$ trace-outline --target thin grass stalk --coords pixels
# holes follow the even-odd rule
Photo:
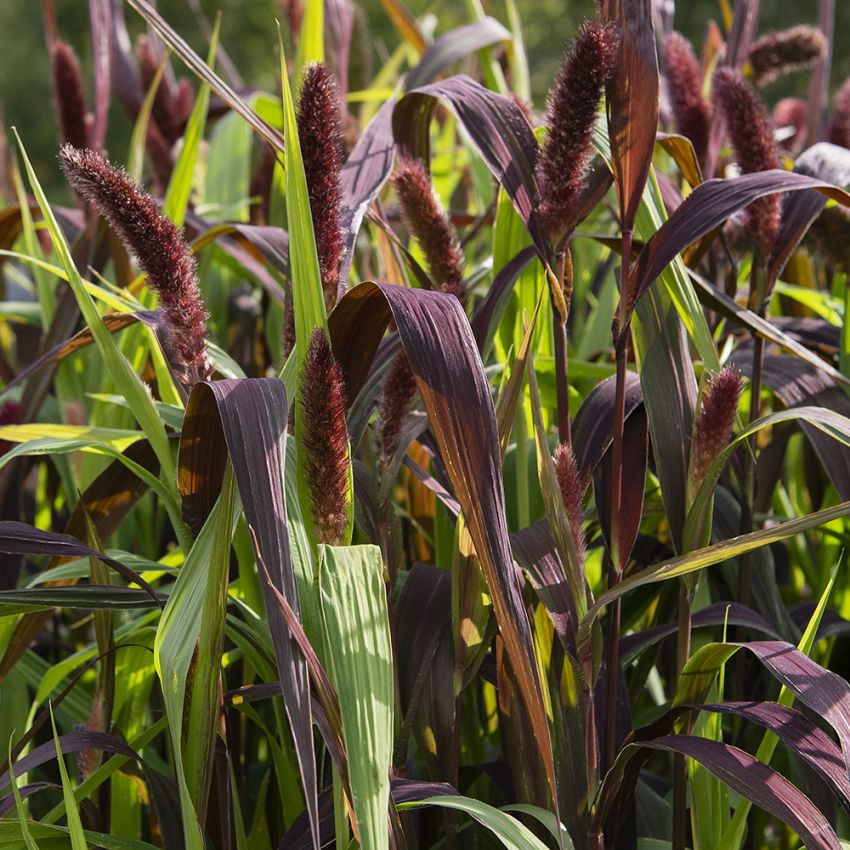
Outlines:
[[[686,756],[677,754],[673,761],[674,782],[672,850],[685,850],[687,826],[687,798],[688,766]],[[679,581],[677,650],[677,680],[687,663],[690,653],[692,618],[692,602],[691,593],[684,579]]]
[[[568,356],[566,326],[569,312],[572,289],[572,265],[568,246],[559,255],[557,265],[557,281],[562,290],[563,298],[560,305],[552,292],[550,293],[553,315],[553,333],[556,397],[557,401],[557,418],[559,437],[559,442],[571,447],[571,424],[569,407]]]
[[[611,585],[616,586],[621,581],[625,563],[625,554],[620,549],[618,538],[618,520],[622,505],[623,453],[627,359],[630,327],[628,322],[620,322],[615,346],[616,360],[616,385],[612,435],[612,473],[610,507],[610,528],[612,559]],[[618,685],[620,624],[621,620],[621,602],[619,597],[611,607],[609,625],[607,667],[606,744],[604,767],[607,771],[612,765],[616,754],[616,697]],[[622,234],[621,297],[621,318],[627,301],[626,292],[630,275],[630,267],[632,232],[625,229]]]

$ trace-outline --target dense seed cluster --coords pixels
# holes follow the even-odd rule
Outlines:
[[[784,74],[809,67],[824,57],[827,51],[827,42],[822,32],[815,26],[800,25],[782,31],[765,34],[754,42],[748,56],[755,85],[763,85],[774,80]]]
[[[564,444],[560,444],[556,449],[553,455],[553,461],[564,506],[580,563],[583,563],[585,554],[585,542],[582,530],[583,510],[583,488],[580,479],[574,454],[571,448]]]
[[[703,76],[702,69],[690,42],[678,32],[673,31],[666,36],[663,46],[663,56],[674,122],[677,132],[690,140],[700,161],[704,161],[708,142],[710,123],[710,110],[702,92]]]

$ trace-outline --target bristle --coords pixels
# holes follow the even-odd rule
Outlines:
[[[181,380],[188,384],[207,376],[209,371],[205,350],[206,312],[198,285],[194,255],[173,223],[159,212],[156,201],[122,170],[112,166],[102,155],[90,150],[80,150],[65,144],[59,153],[62,166],[70,185],[104,215],[148,275],[148,284],[157,291],[162,312],[172,333],[171,341],[177,362],[175,366]]]
[[[752,70],[753,80],[756,85],[760,86],[772,81],[782,75],[793,71],[807,68],[825,57],[828,45],[825,36],[818,28],[806,25],[800,25],[782,31],[769,33],[761,37],[753,43],[748,58]]]
[[[832,143],[850,149],[850,77],[841,86],[836,95],[828,133],[828,140]]]
[[[779,160],[776,147],[763,103],[750,84],[736,71],[723,67],[714,74],[712,94],[715,106],[725,118],[738,164],[744,174],[779,168]],[[767,256],[772,251],[780,226],[780,198],[775,193],[755,201],[749,207],[748,227],[761,251]]]
[[[88,145],[89,125],[82,73],[78,59],[73,49],[64,41],[56,41],[51,51],[54,91],[59,117],[62,144],[70,144],[76,147],[84,147]]]
[[[389,466],[399,447],[403,422],[416,391],[416,382],[405,355],[402,351],[395,359],[386,376],[379,406],[378,435],[379,463],[385,468]]]
[[[737,413],[740,397],[743,387],[743,379],[735,369],[726,366],[706,383],[696,424],[692,448],[691,470],[689,477],[689,491],[695,495],[703,481],[710,466],[728,444]]]
[[[710,120],[710,108],[702,94],[703,72],[690,42],[678,32],[673,31],[666,36],[663,46],[663,54],[673,115],[677,132],[690,140],[700,161],[704,161],[708,143]]]
[[[572,449],[564,444],[560,444],[552,456],[564,506],[579,559],[580,564],[584,562],[585,550],[585,542],[582,529],[583,513],[583,495],[584,489],[581,483],[574,455]]]
[[[587,168],[592,155],[592,132],[596,119],[598,105],[606,82],[610,77],[615,61],[617,43],[613,27],[598,20],[581,24],[548,96],[546,121],[547,133],[537,171],[540,193],[539,215],[545,229],[552,236],[561,236],[575,214],[577,202],[585,183]]]
[[[339,292],[339,274],[342,251],[341,212],[341,153],[342,139],[340,98],[336,81],[324,63],[314,63],[306,69],[301,87],[297,118],[298,132],[313,221],[317,252],[327,311],[335,305]]]
[[[313,509],[314,531],[317,542],[333,545],[343,545],[348,513],[349,479],[349,441],[346,423],[346,401],[342,371],[333,356],[325,331],[317,327],[313,333],[301,375],[300,386],[301,405],[298,411],[299,434],[305,455],[304,460],[305,475]]]
[[[424,254],[430,278],[434,285],[443,291],[454,294],[464,307],[468,298],[464,280],[464,257],[456,231],[436,196],[427,169],[418,160],[404,159],[399,164],[397,172],[392,180],[398,197],[405,222],[412,235],[417,239]]]
[[[775,104],[772,114],[772,124],[778,129],[792,129],[793,133],[777,143],[782,149],[792,154],[798,153],[801,149],[806,137],[808,122],[808,104],[800,98],[783,98]]]

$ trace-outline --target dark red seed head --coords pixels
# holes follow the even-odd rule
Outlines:
[[[705,478],[711,464],[720,454],[729,442],[737,413],[740,397],[743,387],[743,380],[739,372],[727,365],[707,383],[704,389],[700,408],[696,423],[691,456],[690,489],[694,495]]]
[[[779,158],[763,102],[742,75],[728,67],[723,67],[714,74],[712,95],[715,107],[725,119],[738,164],[744,174],[779,168]],[[772,250],[780,227],[780,197],[774,194],[757,200],[750,205],[748,227],[761,251],[768,256]]]
[[[561,236],[577,212],[577,202],[585,182],[587,170],[592,154],[592,132],[597,116],[597,109],[605,84],[611,75],[616,57],[617,39],[612,26],[599,21],[591,21],[580,26],[548,96],[546,120],[547,133],[537,170],[540,193],[539,215],[545,229],[552,236]]]
[[[385,379],[382,395],[379,404],[379,414],[377,426],[379,463],[385,468],[390,465],[400,444],[404,420],[417,389],[415,378],[410,368],[405,354],[401,351],[391,366]]]
[[[666,35],[663,46],[663,56],[673,116],[677,132],[690,140],[700,161],[704,161],[708,141],[710,122],[710,108],[702,94],[703,78],[702,69],[690,42],[678,32],[673,31]]]
[[[393,180],[405,222],[412,235],[416,238],[424,254],[430,277],[435,286],[456,296],[462,305],[466,305],[467,295],[464,279],[464,257],[456,231],[436,196],[427,169],[419,160],[402,159]]]
[[[82,74],[78,59],[73,49],[66,42],[56,40],[52,48],[51,55],[54,91],[59,117],[62,144],[70,144],[76,147],[84,147],[88,146],[89,130],[89,120]]]
[[[825,57],[828,45],[824,34],[816,26],[800,25],[782,31],[769,33],[754,41],[748,56],[754,83],[760,86],[772,81],[784,74],[809,67]]]
[[[341,105],[336,80],[324,63],[314,63],[306,69],[301,87],[297,118],[299,140],[309,196],[321,277],[327,310],[331,309],[336,302],[339,292],[339,274],[342,251],[341,212],[341,184],[342,148]]]
[[[207,376],[209,371],[205,350],[206,313],[198,283],[194,255],[173,222],[161,214],[156,201],[122,170],[110,164],[102,155],[87,149],[80,150],[65,144],[60,151],[60,160],[68,181],[77,192],[96,207],[112,226],[147,274],[149,284],[157,291],[161,310],[171,332],[171,342],[176,360],[175,368],[183,383],[191,383]]]
[[[845,147],[850,149],[850,77],[841,86],[836,95],[828,132],[828,139],[831,143]]]
[[[300,408],[298,412],[299,435],[304,453],[305,476],[312,504],[314,533],[317,542],[333,545],[344,545],[349,503],[349,441],[346,423],[346,399],[342,372],[334,357],[326,333],[320,328],[316,328],[311,338],[301,375],[300,386]]]
[[[553,455],[553,460],[563,503],[578,556],[580,564],[584,562],[585,552],[585,541],[582,529],[583,513],[583,498],[584,488],[581,482],[572,448],[564,444],[560,444],[556,449]]]

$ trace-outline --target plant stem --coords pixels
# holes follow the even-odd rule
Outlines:
[[[572,289],[572,264],[568,247],[558,256],[557,267],[557,280],[562,288],[567,312],[562,314],[553,296],[550,296],[553,313],[553,336],[558,429],[560,444],[571,445],[571,432],[568,384],[568,358],[566,326]]]
[[[625,408],[625,393],[628,346],[630,327],[624,319],[627,300],[631,249],[631,232],[626,230],[622,234],[621,319],[618,336],[615,342],[616,370],[616,386],[612,433],[612,471],[610,509],[610,542],[612,566],[610,583],[613,587],[621,581],[627,553],[623,552],[619,538],[619,518],[622,505],[623,451]],[[606,746],[604,767],[608,770],[614,762],[616,751],[616,714],[619,661],[619,645],[621,614],[621,600],[617,599],[610,608],[607,667]]]
[[[674,792],[672,850],[684,850],[687,830],[687,792],[688,770],[685,756],[677,754],[674,758]],[[690,654],[691,632],[691,592],[683,579],[679,586],[679,599],[677,649],[677,679],[681,674]]]

